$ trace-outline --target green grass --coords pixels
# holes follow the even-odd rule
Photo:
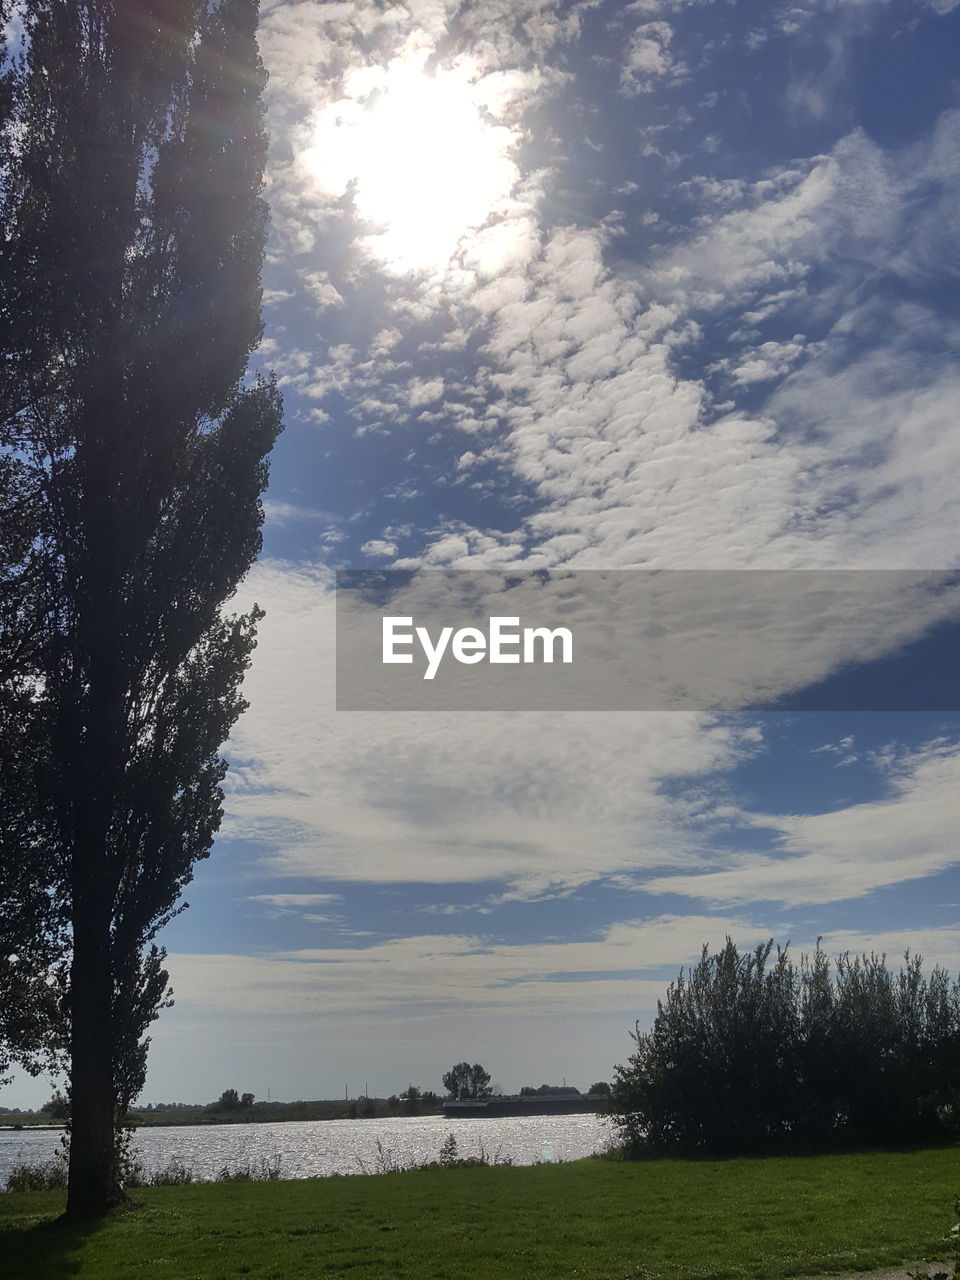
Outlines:
[[[289,1182],[148,1188],[135,1194],[143,1204],[86,1232],[55,1221],[64,1201],[59,1193],[0,1194],[0,1271],[7,1280],[137,1280],[318,1280],[335,1277],[375,1280],[619,1280],[725,1277],[747,1280],[865,1269],[946,1255],[954,1194],[960,1190],[960,1149],[719,1162],[658,1161],[633,1165],[593,1159],[560,1166],[458,1168]]]

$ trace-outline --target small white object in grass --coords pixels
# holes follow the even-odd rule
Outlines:
[[[551,1163],[556,1162],[556,1157],[554,1147],[550,1142],[543,1145],[541,1153],[541,1161],[544,1163]]]

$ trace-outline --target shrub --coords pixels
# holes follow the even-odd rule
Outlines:
[[[14,1165],[7,1177],[5,1188],[7,1192],[19,1192],[57,1190],[65,1190],[67,1183],[67,1166],[64,1160],[55,1157],[47,1161],[31,1164],[27,1162],[19,1162]]]
[[[441,1166],[448,1167],[457,1163],[459,1157],[458,1146],[455,1135],[451,1132],[441,1146],[439,1156],[439,1162]]]
[[[215,1176],[216,1182],[260,1182],[281,1180],[281,1155],[276,1153],[270,1158],[261,1156],[256,1160],[232,1167],[227,1165],[222,1166]]]
[[[503,1156],[501,1146],[492,1157],[486,1151],[481,1140],[478,1144],[477,1155],[465,1156],[460,1155],[455,1135],[451,1132],[441,1146],[439,1156],[436,1160],[405,1163],[382,1145],[380,1139],[376,1141],[377,1155],[372,1166],[359,1157],[355,1157],[362,1173],[374,1175],[440,1168],[502,1166],[513,1165],[513,1157]]]
[[[649,1033],[633,1032],[637,1048],[625,1066],[617,1066],[609,1109],[628,1155],[665,1151],[719,1154],[928,1140],[946,1131],[958,1093],[956,1064],[960,1061],[960,991],[939,968],[925,979],[919,957],[909,957],[898,975],[887,970],[885,958],[840,956],[833,975],[829,959],[820,949],[794,966],[783,947],[771,964],[772,941],[742,956],[730,939],[716,956],[704,949],[699,963],[671,984]]]
[[[196,1171],[179,1160],[173,1159],[165,1166],[149,1175],[148,1182],[150,1186],[168,1186],[189,1185],[199,1180]]]

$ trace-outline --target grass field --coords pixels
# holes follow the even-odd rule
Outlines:
[[[659,1161],[634,1165],[593,1159],[562,1165],[457,1168],[288,1182],[153,1187],[135,1193],[141,1205],[85,1232],[55,1221],[64,1201],[61,1193],[0,1194],[0,1272],[6,1280],[135,1280],[318,1280],[329,1277],[369,1277],[374,1280],[631,1280],[635,1278],[772,1278],[851,1270],[947,1256],[954,1195],[960,1191],[960,1148],[916,1152],[714,1162]]]

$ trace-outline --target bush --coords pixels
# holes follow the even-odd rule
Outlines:
[[[489,1155],[480,1140],[477,1155],[465,1156],[460,1155],[455,1135],[451,1132],[441,1146],[439,1156],[436,1160],[405,1163],[382,1145],[380,1139],[376,1141],[377,1155],[372,1167],[359,1157],[355,1157],[362,1174],[373,1175],[441,1168],[508,1166],[513,1165],[513,1158],[502,1156],[502,1146],[493,1155]]]
[[[146,1184],[152,1186],[171,1186],[190,1185],[200,1180],[196,1171],[179,1160],[174,1159],[161,1169],[155,1171],[147,1177]]]
[[[833,975],[829,959],[820,949],[794,966],[783,947],[771,964],[772,941],[743,956],[728,937],[725,947],[712,957],[704,947],[700,962],[670,986],[649,1033],[633,1032],[637,1048],[626,1066],[617,1066],[609,1109],[628,1155],[663,1152],[721,1154],[927,1141],[946,1133],[957,1102],[960,1053],[960,991],[939,968],[925,979],[919,957],[909,958],[898,975],[889,972],[884,958],[840,956]]]
[[[67,1166],[64,1160],[55,1157],[47,1161],[34,1164],[19,1162],[15,1164],[7,1177],[5,1190],[12,1193],[33,1191],[64,1190],[67,1185]]]
[[[281,1155],[277,1153],[270,1158],[262,1157],[254,1161],[249,1161],[245,1164],[232,1167],[225,1165],[217,1172],[214,1180],[218,1182],[258,1182],[275,1181],[281,1179]]]
[[[467,1156],[460,1155],[455,1135],[451,1132],[441,1146],[438,1160],[427,1162],[414,1166],[416,1168],[490,1167],[511,1166],[514,1159],[502,1155],[502,1144],[492,1156],[487,1153],[482,1141],[478,1141],[477,1155]]]

